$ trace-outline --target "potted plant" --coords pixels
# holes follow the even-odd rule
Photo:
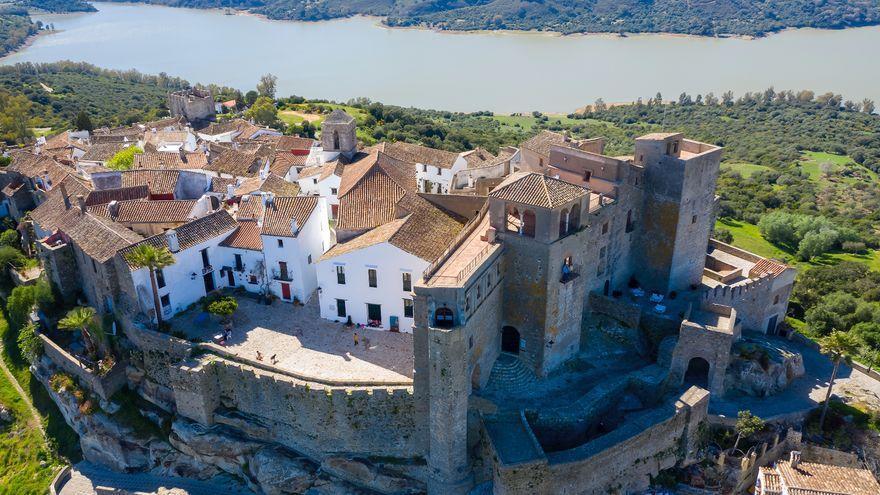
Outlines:
[[[218,299],[212,302],[208,306],[208,311],[212,314],[219,316],[224,329],[231,329],[232,325],[232,316],[238,308],[238,303],[236,299],[227,296]]]

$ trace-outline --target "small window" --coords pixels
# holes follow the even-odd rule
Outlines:
[[[157,269],[156,272],[156,279],[158,288],[164,288],[166,285],[166,283],[163,270],[161,269]]]
[[[377,271],[374,269],[368,269],[368,283],[369,287],[374,288],[378,287],[377,286]]]
[[[405,272],[402,275],[402,290],[409,293],[412,289],[412,278],[411,273]]]
[[[337,283],[341,285],[343,285],[346,283],[345,272],[344,266],[338,265],[336,267]]]
[[[608,232],[609,226],[608,222],[605,222],[602,227],[602,234],[607,234]]]
[[[307,262],[308,264],[312,264],[312,256],[310,253],[307,257]]]
[[[489,271],[487,273],[487,288],[491,288],[493,282],[492,273],[493,272]]]
[[[316,184],[318,183],[318,179],[316,178],[313,179],[313,184],[317,185]]]
[[[476,286],[476,300],[479,301],[480,301],[482,297],[481,284],[477,283]]]
[[[693,215],[692,218],[692,224],[695,224],[697,220],[697,215]]]
[[[280,248],[284,247],[283,240],[281,239],[277,239],[277,246]]]
[[[774,305],[779,303],[779,296],[778,294],[774,296],[774,300],[773,303]]]
[[[404,298],[403,301],[404,313],[404,317],[411,318],[413,317],[413,300]]]
[[[336,303],[337,315],[339,317],[345,317],[347,316],[345,300],[341,299],[336,299]]]
[[[253,275],[249,275],[248,279],[248,283],[254,285],[256,285],[258,282],[257,276],[252,274]]]
[[[583,178],[584,182],[589,182],[591,178],[592,173],[593,172],[589,170],[585,170],[584,173]]]
[[[235,270],[241,272],[239,271],[243,271],[243,266],[242,257],[239,253],[234,255],[235,263]]]
[[[337,195],[337,188],[331,188],[331,194],[333,195]]]
[[[167,294],[163,296],[162,296],[160,300],[161,300],[161,306],[164,308],[169,306],[170,304],[170,296],[171,295]]]

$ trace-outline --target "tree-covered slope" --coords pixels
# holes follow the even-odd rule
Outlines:
[[[320,20],[362,14],[388,16],[387,23],[396,26],[428,26],[439,29],[464,30],[499,29],[555,31],[565,33],[600,32],[661,32],[706,35],[761,35],[790,27],[840,28],[880,23],[880,0],[655,0],[651,1],[639,0],[139,0],[148,3],[190,7],[246,9],[275,19]]]
[[[28,37],[34,34],[38,31],[36,25],[33,24],[26,12],[22,9],[11,7],[0,6],[0,56],[3,56],[19,47],[26,41]]]

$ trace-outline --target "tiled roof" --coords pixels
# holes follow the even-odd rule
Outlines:
[[[491,192],[488,196],[508,201],[511,201],[544,208],[553,208],[585,196],[590,192],[586,188],[558,179],[535,173],[518,172],[509,176]]]
[[[150,193],[149,188],[145,185],[139,185],[137,186],[109,189],[94,191],[89,192],[85,199],[85,205],[90,206],[108,203],[112,201],[127,201],[141,199],[147,199]]]
[[[390,156],[399,160],[409,162],[414,164],[419,163],[446,169],[452,168],[458,157],[457,153],[431,148],[419,145],[402,142],[392,142],[384,144],[384,152]]]
[[[880,491],[880,485],[869,470],[806,462],[801,462],[793,469],[788,461],[777,462],[777,470],[785,486],[791,495],[804,495],[816,493],[831,495],[877,495]]]
[[[551,146],[561,144],[565,142],[565,136],[558,133],[546,130],[542,130],[538,134],[521,144],[521,148],[529,149],[542,156],[549,156]]]
[[[763,476],[763,482],[762,489],[764,495],[777,495],[781,494],[781,489],[780,476],[773,468],[767,467],[759,467],[760,474]]]
[[[449,244],[457,235],[463,226],[463,222],[458,221],[449,214],[417,195],[407,194],[398,205],[401,211],[409,213],[406,221],[390,240],[391,244],[424,260],[432,262],[440,256]]]
[[[116,143],[132,143],[136,141],[138,137],[137,135],[121,134],[95,134],[90,137],[90,141],[92,145]]]
[[[305,138],[297,136],[277,136],[277,138],[274,142],[276,151],[305,150],[309,150],[315,142],[315,140],[310,138]]]
[[[117,203],[118,210],[114,220],[123,223],[184,223],[189,219],[192,211],[196,204],[196,200],[160,200],[158,201],[124,201]],[[110,217],[107,206],[101,205],[101,215],[105,210]]]
[[[348,123],[354,121],[354,117],[349,114],[343,110],[337,108],[332,111],[324,120],[325,123]]]
[[[83,252],[98,261],[103,263],[111,258],[119,251],[143,239],[140,235],[111,220],[99,217],[90,213],[82,214],[79,209],[74,207],[63,216],[59,228],[78,245]]]
[[[237,227],[230,236],[225,239],[221,244],[223,246],[233,248],[261,251],[263,247],[260,227],[255,220],[240,220]]]
[[[212,192],[225,194],[227,191],[227,185],[231,185],[236,186],[237,182],[237,178],[228,178],[212,177],[211,181],[210,190]]]
[[[273,193],[277,196],[297,196],[300,192],[300,188],[298,184],[294,182],[290,182],[274,174],[270,174],[262,183],[259,189],[260,191]]]
[[[262,197],[259,195],[246,195],[241,197],[236,215],[237,220],[250,219],[257,219],[261,217],[263,213]]]
[[[496,156],[481,148],[477,148],[471,151],[463,153],[462,156],[467,164],[467,168],[479,168],[494,160]]]
[[[307,167],[301,170],[299,174],[300,179],[306,178],[314,176],[319,176],[323,170],[323,166],[310,166],[312,167]]]
[[[261,234],[283,237],[294,237],[292,230],[291,220],[296,219],[299,228],[302,228],[314,210],[317,205],[319,198],[312,196],[301,196],[297,197],[275,197],[273,201],[266,206]]]
[[[82,161],[87,161],[104,162],[109,160],[117,153],[122,150],[125,146],[122,142],[113,142],[111,143],[93,144],[87,149],[85,153],[80,159]]]
[[[407,218],[402,218],[387,223],[371,230],[361,235],[342,243],[338,243],[333,246],[320,258],[322,261],[346,254],[375,245],[389,241],[406,222]]]
[[[71,209],[77,208],[76,195],[86,195],[90,192],[82,183],[70,176],[68,176],[53,188],[47,195],[47,199],[30,212],[30,218],[44,230],[52,232],[59,228],[61,220],[69,211],[65,205],[62,193],[62,185],[68,196],[71,205]]]
[[[277,152],[274,156],[270,168],[271,173],[281,176],[286,176],[291,167],[300,167],[304,166],[308,158],[308,155],[298,155],[288,152]]]
[[[415,194],[415,170],[411,165],[376,151],[345,167],[342,176],[338,195],[340,203],[337,212],[337,229],[346,230],[368,230],[393,220],[401,216],[397,204],[407,193]]]
[[[120,173],[123,187],[130,187],[138,185],[145,185],[149,187],[151,194],[158,195],[174,194],[179,176],[179,171],[167,170],[143,170],[134,170],[124,171]]]
[[[203,134],[213,136],[235,131],[239,132],[233,139],[249,139],[257,132],[268,128],[258,126],[242,119],[234,119],[225,122],[213,123],[198,132]]]
[[[207,158],[205,154],[201,152],[186,152],[182,155],[176,152],[149,152],[141,154],[134,155],[133,169],[152,169],[156,170],[165,169],[171,169],[176,170],[185,169],[203,169],[207,164]]]
[[[184,250],[201,243],[228,233],[237,227],[237,223],[224,209],[189,222],[174,229],[177,234],[180,249]],[[145,239],[140,243],[146,243],[158,247],[168,247],[166,235],[162,233]],[[121,251],[123,256],[132,250],[136,248],[137,244]],[[129,262],[129,268],[135,269]]]
[[[255,155],[243,153],[235,150],[227,150],[218,157],[213,160],[203,169],[216,172],[228,174],[239,177],[248,177],[256,174],[262,163],[261,159]]]
[[[149,130],[144,133],[144,139],[145,143],[154,145],[155,146],[164,143],[181,143],[186,142],[189,135],[188,131],[169,131],[157,130],[155,133]]]
[[[330,162],[325,163],[321,169],[321,173],[319,179],[321,181],[333,175],[341,177],[345,166],[347,164],[347,160],[338,158]]]
[[[783,272],[788,267],[784,264],[770,259],[761,259],[750,269],[748,274],[750,278],[757,278],[764,274],[768,274],[773,276],[777,276]]]
[[[32,179],[43,176],[44,174],[48,175],[49,179],[52,184],[56,184],[68,176],[72,174],[73,170],[57,162],[51,158],[26,152],[14,152],[10,154],[12,162],[7,168],[7,170],[17,172]]]

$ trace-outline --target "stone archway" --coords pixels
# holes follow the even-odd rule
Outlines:
[[[711,368],[710,364],[706,359],[699,357],[693,357],[689,362],[684,377],[684,383],[691,385],[695,385],[707,389],[709,388],[709,376]]]
[[[520,349],[520,339],[521,339],[519,331],[515,328],[511,326],[505,326],[502,328],[501,351],[513,354],[518,354]]]

